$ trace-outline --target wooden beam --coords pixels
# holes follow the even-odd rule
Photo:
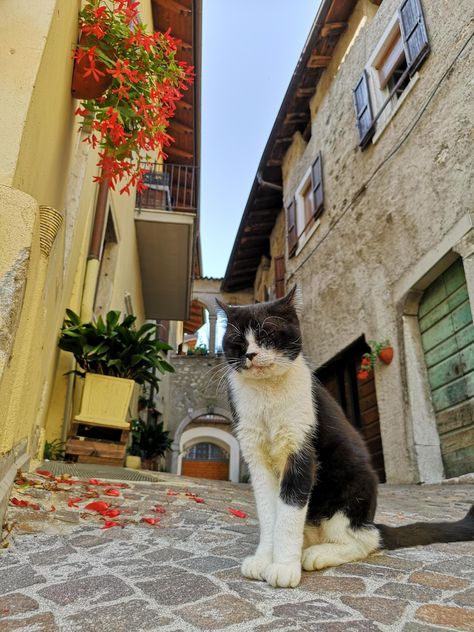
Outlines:
[[[325,38],[332,35],[336,35],[342,33],[347,27],[347,22],[328,22],[324,24],[321,30],[321,37]]]
[[[187,111],[191,111],[193,108],[192,104],[189,103],[183,99],[181,99],[176,103],[177,107],[178,108],[182,108],[182,109]]]
[[[301,87],[296,90],[296,97],[299,98],[304,98],[311,97],[314,93],[316,88],[317,87],[314,86],[310,87]]]
[[[188,15],[192,14],[192,10],[181,2],[177,0],[157,0],[156,4],[158,5],[158,9],[162,7],[181,14]]]
[[[171,118],[173,119],[170,119],[170,129],[173,130],[187,134],[192,134],[194,130],[193,129],[193,128],[186,124],[176,119]]]
[[[307,68],[324,68],[328,65],[331,60],[331,56],[324,55],[320,55],[314,52],[313,52],[307,64]]]
[[[282,137],[278,138],[275,140],[275,144],[282,144],[291,143],[293,139],[293,137],[292,136],[288,136],[286,137]]]
[[[193,159],[194,157],[193,153],[192,153],[180,148],[175,145],[171,145],[170,147],[166,148],[166,153],[170,155],[175,155],[190,159]]]
[[[278,159],[269,159],[266,163],[267,166],[281,166],[282,162],[282,160]]]
[[[180,48],[181,48],[185,50],[190,50],[194,47],[191,46],[193,45],[188,42],[182,39],[179,39],[177,43],[179,49]]]
[[[284,124],[289,123],[291,123],[303,121],[309,116],[309,111],[307,112],[291,112],[287,113],[284,119]]]

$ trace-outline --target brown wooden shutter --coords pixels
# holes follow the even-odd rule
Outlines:
[[[413,74],[423,61],[430,50],[427,32],[421,5],[420,0],[404,0],[399,8],[400,26],[407,63],[410,69],[410,74]]]
[[[311,171],[313,202],[313,215],[315,219],[323,212],[323,193],[322,170],[322,164],[321,151],[312,166]]]
[[[274,264],[275,286],[275,298],[282,298],[285,294],[285,256],[274,257]]]
[[[295,252],[297,245],[297,239],[296,216],[296,203],[294,197],[287,209],[287,230],[288,250],[288,254],[290,258]]]
[[[372,125],[373,119],[367,74],[365,69],[353,91],[355,111],[356,110],[357,125],[359,133],[359,146],[363,148],[369,143],[374,131]]]

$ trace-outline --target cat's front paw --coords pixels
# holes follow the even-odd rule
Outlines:
[[[241,568],[242,575],[248,578],[263,581],[265,580],[265,574],[266,570],[271,564],[272,560],[271,556],[255,554],[244,559]]]
[[[301,565],[300,562],[297,563],[284,564],[280,563],[273,563],[268,566],[265,573],[265,580],[271,585],[275,587],[291,588],[295,587],[300,583],[301,577]]]

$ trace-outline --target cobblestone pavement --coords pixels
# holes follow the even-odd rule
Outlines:
[[[14,490],[4,533],[8,547],[0,551],[0,631],[126,631],[195,632],[214,630],[261,632],[286,631],[348,632],[386,630],[421,632],[428,630],[474,630],[474,543],[442,544],[375,555],[364,561],[316,573],[304,573],[301,585],[295,589],[275,589],[266,584],[242,579],[238,570],[242,558],[252,552],[257,541],[257,525],[250,487],[184,478],[163,474],[157,483],[130,483],[118,488],[116,480],[109,485],[56,483],[53,479],[25,475],[30,484],[18,484]],[[396,487],[381,486],[377,519],[388,524],[400,524],[422,519],[456,519],[464,515],[474,498],[474,485]],[[88,502],[105,501],[123,512],[117,516],[102,516],[84,508]],[[107,520],[126,526],[103,529]],[[247,513],[246,517],[230,514],[229,507]],[[161,519],[157,524],[142,522],[143,517]],[[108,496],[109,488],[118,489],[119,496]]]

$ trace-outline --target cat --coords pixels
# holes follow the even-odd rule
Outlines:
[[[377,498],[377,478],[370,462],[370,456],[361,437],[345,417],[341,408],[314,376],[302,353],[300,322],[301,298],[296,286],[283,298],[272,302],[236,307],[217,301],[227,320],[223,348],[228,368],[228,390],[235,431],[248,466],[255,497],[260,528],[260,539],[255,554],[243,560],[241,571],[246,578],[263,580],[276,587],[295,587],[300,583],[302,569],[313,571],[363,559],[381,547],[391,549],[422,544],[474,539],[474,504],[464,519],[451,523],[416,523],[400,527],[391,527],[373,523]]]

